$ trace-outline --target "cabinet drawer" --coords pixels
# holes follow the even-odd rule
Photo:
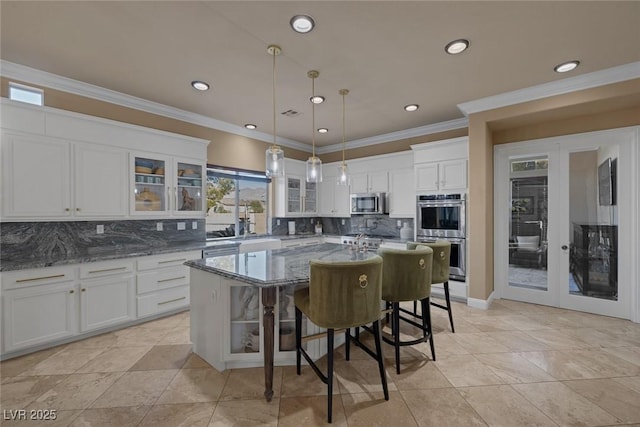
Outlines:
[[[2,290],[26,288],[25,287],[63,282],[75,280],[76,276],[76,268],[66,266],[64,267],[48,267],[44,268],[23,270],[1,273],[2,285]]]
[[[189,291],[189,286],[181,286],[181,287],[166,289],[153,293],[137,297],[137,317],[143,317],[148,316],[183,307],[189,305],[190,301]]]
[[[80,278],[82,279],[98,277],[101,277],[118,274],[132,273],[134,269],[134,261],[113,260],[115,261],[98,262],[80,265]]]
[[[152,270],[161,268],[178,266],[189,260],[198,259],[202,257],[202,251],[185,251],[187,252],[182,252],[163,255],[152,256],[141,258],[137,261],[137,267],[139,271],[148,270]]]
[[[163,269],[153,272],[139,273],[137,280],[137,294],[141,294],[178,286],[187,285],[189,284],[189,268],[182,266],[168,269]]]

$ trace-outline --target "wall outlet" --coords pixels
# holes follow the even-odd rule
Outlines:
[[[402,227],[402,223],[401,220],[397,220],[397,226],[398,228]]]
[[[314,218],[311,218],[310,221],[311,224],[314,224],[314,220],[315,222]]]
[[[159,231],[163,231],[163,223],[159,222],[156,225],[156,230]]]
[[[177,230],[185,230],[186,228],[186,223],[184,222],[178,222],[177,225]]]
[[[276,221],[276,225],[279,226],[280,224],[280,219],[277,219]]]
[[[96,233],[99,234],[104,234],[104,225],[101,224],[96,226]]]
[[[198,228],[198,223],[197,221],[193,221],[192,224],[192,229],[195,230]]]
[[[341,225],[345,225],[345,219],[342,219],[341,221]]]

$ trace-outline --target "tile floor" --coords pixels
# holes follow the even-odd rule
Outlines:
[[[445,311],[432,308],[437,362],[430,361],[428,344],[402,348],[402,373],[396,376],[390,346],[384,345],[391,400],[384,402],[375,361],[358,349],[353,349],[351,362],[344,361],[342,347],[337,353],[333,424],[337,426],[561,426],[585,426],[640,425],[640,325],[621,320],[552,308],[502,300],[495,301],[488,312],[457,303],[454,308],[455,334],[450,333]],[[275,367],[274,401],[267,403],[263,398],[263,373],[261,368],[217,371],[189,351],[189,316],[187,312],[10,360],[1,363],[0,403],[3,410],[2,426],[50,425],[55,426],[310,426],[326,424],[326,388],[307,367],[299,378],[294,367]],[[10,410],[56,409],[57,420],[48,422],[10,421]],[[402,333],[413,333],[408,327]]]

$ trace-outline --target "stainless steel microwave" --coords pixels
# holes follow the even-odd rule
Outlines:
[[[350,214],[383,214],[388,213],[387,202],[387,193],[359,193],[350,195]]]

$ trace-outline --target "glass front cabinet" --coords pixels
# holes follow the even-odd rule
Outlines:
[[[157,216],[170,214],[178,216],[204,216],[204,181],[205,169],[203,164],[146,154],[132,154],[131,159],[131,168],[133,172],[131,213],[135,215],[142,215]]]

